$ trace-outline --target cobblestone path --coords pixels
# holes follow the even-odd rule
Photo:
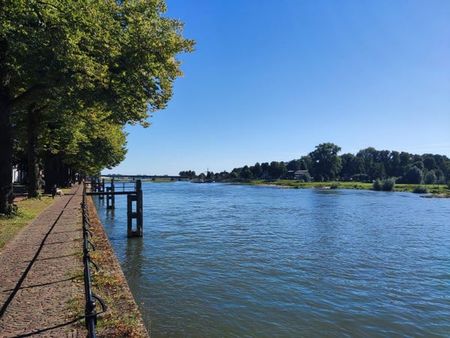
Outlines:
[[[84,337],[86,333],[82,326],[75,322],[76,315],[69,310],[69,302],[77,295],[83,295],[82,270],[81,254],[82,250],[81,202],[82,188],[74,187],[70,193],[58,198],[54,204],[47,209],[5,246],[0,253],[0,337],[32,336],[47,337]],[[81,313],[84,309],[75,309]]]

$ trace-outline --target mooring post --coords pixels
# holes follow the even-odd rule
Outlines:
[[[141,180],[137,180],[135,187],[135,193],[127,195],[127,237],[143,237],[143,198],[142,191]],[[136,219],[136,229],[134,232],[132,225],[134,219]],[[136,211],[133,211],[133,204],[134,200],[136,203]]]
[[[115,195],[114,193],[115,191],[114,178],[112,178],[111,183],[111,193],[112,191],[111,198],[111,209],[115,209]]]
[[[111,193],[111,187],[106,187],[106,194],[107,192],[106,199],[106,209],[111,209],[110,200],[110,195],[111,197],[110,191]]]
[[[143,237],[143,196],[141,180],[140,179],[136,181],[136,185],[137,205],[137,232],[139,237]]]
[[[129,194],[128,196],[127,194],[127,236],[129,237],[133,237],[135,232],[133,231],[132,226],[133,214],[132,210],[133,200],[135,200],[134,195]]]
[[[115,208],[115,204],[114,185],[114,178],[112,178],[110,187],[106,187],[106,193],[107,191],[106,199],[107,209],[113,209]]]
[[[99,192],[105,192],[105,181],[106,180],[102,179],[101,184],[99,180]],[[99,195],[99,200],[103,200],[104,199],[104,195]]]

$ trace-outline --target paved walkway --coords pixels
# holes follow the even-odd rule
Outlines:
[[[74,322],[75,315],[69,312],[69,302],[77,295],[84,295],[82,279],[82,264],[81,260],[82,244],[81,212],[80,208],[82,188],[74,187],[70,193],[60,197],[34,221],[26,227],[10,242],[3,249],[0,254],[0,337],[32,336],[49,337],[84,337],[86,333],[82,326]]]

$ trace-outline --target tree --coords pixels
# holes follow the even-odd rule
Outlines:
[[[435,173],[434,170],[429,170],[431,171],[428,171],[424,178],[424,183],[427,184],[434,184],[436,182],[437,178]]]
[[[381,179],[385,178],[386,174],[385,167],[383,163],[381,162],[377,162],[373,163],[370,173],[370,177],[371,175],[372,179],[376,179],[380,178]]]
[[[429,170],[433,170],[437,168],[436,162],[432,154],[426,154],[422,156],[423,158],[423,164],[425,168],[425,169]]]
[[[253,175],[250,169],[246,164],[242,169],[240,173],[240,178],[245,179],[247,180],[252,178],[253,176]]]
[[[305,155],[307,156],[302,156],[300,159],[300,165],[299,169],[302,170],[310,170],[312,167],[312,161],[309,155]]]
[[[299,160],[292,160],[288,162],[286,166],[287,170],[297,171],[297,170],[301,169],[301,164],[302,166],[301,160],[297,159]]]
[[[271,179],[278,179],[284,175],[287,171],[285,164],[282,162],[272,161],[268,169],[268,173]]]
[[[364,166],[362,161],[361,158],[355,156],[355,155],[348,153],[347,153],[340,156],[342,165],[340,176],[343,179],[351,179],[353,176],[361,173],[364,172]]]
[[[213,180],[214,178],[214,172],[210,171],[207,171],[206,178],[208,180]]]
[[[399,177],[402,175],[403,171],[400,161],[400,153],[396,151],[392,151],[389,156],[388,164],[389,165],[385,166],[387,176],[392,177]]]
[[[196,178],[196,174],[195,171],[189,170],[187,171],[180,171],[179,174],[180,177],[185,177],[191,179],[192,179]]]
[[[418,184],[422,183],[423,174],[422,173],[421,169],[415,166],[411,166],[406,172],[403,178],[404,183]]]
[[[372,147],[368,147],[359,151],[356,156],[361,159],[362,162],[364,167],[364,173],[368,175],[370,179],[376,179],[378,175],[379,177],[380,167],[376,168],[375,167],[376,162],[377,164],[378,152],[376,149]]]
[[[333,143],[324,143],[317,146],[315,150],[308,155],[311,157],[312,163],[312,174],[315,180],[320,181],[326,181],[335,179],[338,175],[341,169],[341,160],[337,155],[341,148]]]
[[[254,166],[250,167],[250,171],[252,172],[252,176],[255,178],[259,178],[262,174],[262,172],[261,165],[257,162]]]
[[[104,127],[115,125],[120,129],[126,123],[140,123],[147,127],[147,111],[154,111],[165,107],[172,94],[172,82],[181,75],[179,62],[174,58],[178,53],[192,51],[193,42],[181,36],[182,26],[180,22],[163,16],[165,5],[162,0],[112,1],[94,0],[87,3],[83,1],[57,0],[46,2],[31,0],[27,1],[3,1],[0,8],[0,213],[9,213],[12,194],[11,175],[13,151],[13,119],[27,113],[31,114],[29,121],[39,121],[35,117],[36,109],[44,109],[64,115],[75,106],[81,107],[81,111],[92,108],[106,115]],[[30,162],[35,168],[36,138],[34,134],[28,141],[28,153],[33,157]],[[53,154],[61,161],[65,153]],[[76,109],[71,112],[77,115],[80,110]],[[113,157],[119,153],[112,152]],[[57,110],[56,106],[64,108]]]
[[[268,178],[269,176],[269,167],[270,167],[269,163],[265,162],[261,163],[261,170],[262,172],[261,177],[264,178]]]

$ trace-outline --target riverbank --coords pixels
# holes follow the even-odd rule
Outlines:
[[[0,219],[0,235],[3,247],[0,251],[0,265],[2,269],[0,276],[0,337],[8,337],[25,336],[38,334],[55,337],[80,337],[86,335],[84,320],[85,307],[82,254],[82,230],[80,206],[83,188],[76,186],[61,197],[36,199],[26,199],[18,202],[19,212],[17,216]],[[90,254],[100,270],[92,269],[93,291],[105,300],[108,309],[97,318],[97,337],[149,337],[119,264],[96,213],[95,207],[89,198],[89,205],[92,236],[91,241],[97,249]]]
[[[261,180],[251,180],[247,182],[238,182],[238,184],[243,184],[265,186],[274,186],[283,188],[304,189],[310,188],[331,189],[346,189],[369,190],[373,190],[373,183],[357,182],[343,182],[339,181],[321,182],[302,182],[295,180],[289,180],[281,179],[273,181]],[[450,197],[450,191],[447,185],[441,184],[426,185],[412,184],[395,184],[394,191],[399,192],[414,192],[418,187],[422,187],[426,188],[428,193],[437,197]]]
[[[89,218],[91,225],[90,229],[94,235],[90,238],[96,249],[91,256],[100,269],[93,274],[93,286],[96,292],[105,302],[108,308],[107,312],[102,314],[97,326],[97,337],[150,337],[144,325],[142,318],[119,263],[97,214],[96,208],[90,196],[87,201],[89,212]],[[84,300],[78,297],[72,301],[75,304]]]

